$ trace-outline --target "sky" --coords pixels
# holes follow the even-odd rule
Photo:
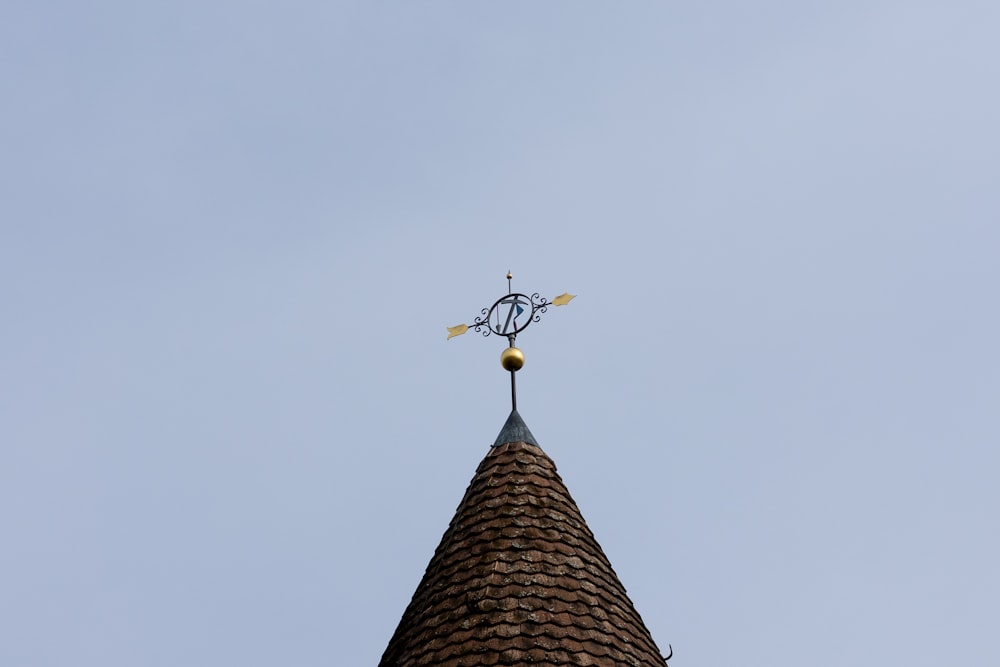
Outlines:
[[[579,295],[519,336],[518,410],[559,471],[661,650],[673,645],[671,667],[998,664],[1000,605],[1000,452],[1000,323],[996,295],[1000,277],[1000,5],[990,1],[509,3],[180,0],[172,3],[7,1],[0,8],[0,525],[0,664],[16,667],[376,665],[471,477],[509,413],[509,381],[498,362],[504,341],[471,334],[446,341],[446,327],[471,320],[506,291],[508,269],[516,292]]]

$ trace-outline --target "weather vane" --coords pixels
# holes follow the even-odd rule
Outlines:
[[[515,373],[524,366],[524,353],[515,346],[516,336],[534,322],[538,322],[549,306],[562,306],[568,304],[576,296],[565,292],[549,301],[536,292],[529,296],[519,293],[513,293],[511,289],[512,274],[507,272],[508,294],[500,298],[488,308],[483,308],[472,324],[461,324],[447,328],[449,339],[468,332],[470,328],[486,337],[491,335],[506,336],[509,346],[501,353],[501,366],[511,373],[512,409],[516,410],[516,396]]]

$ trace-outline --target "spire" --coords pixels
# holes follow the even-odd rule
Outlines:
[[[556,470],[554,462],[533,442],[513,434],[520,430],[530,438],[530,433],[515,410],[478,468],[380,662],[380,667],[509,665],[539,667],[563,665],[665,666],[664,659]]]
[[[472,323],[448,327],[449,339],[473,329],[485,336],[506,336],[509,346],[501,355],[501,365],[511,373],[512,409],[495,441],[483,459],[381,659],[380,667],[471,667],[483,665],[511,665],[516,667],[583,666],[663,667],[667,664],[556,470],[517,411],[515,373],[523,367],[524,355],[514,344],[517,335],[544,313],[549,305],[566,305],[574,296],[565,293],[549,301],[534,293],[531,297],[511,292],[508,272],[508,292]]]

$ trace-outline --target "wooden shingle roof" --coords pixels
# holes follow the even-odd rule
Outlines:
[[[552,460],[533,442],[514,441],[495,444],[481,463],[435,553],[380,662],[380,667],[527,665],[664,666],[665,661],[561,479]],[[526,426],[508,431],[509,419],[498,441],[508,432],[526,434],[525,439],[532,440]],[[523,425],[515,411],[512,415],[518,428]]]

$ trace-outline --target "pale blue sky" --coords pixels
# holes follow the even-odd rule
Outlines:
[[[994,2],[684,3],[38,2],[10,1],[0,8],[0,374],[0,664],[21,667],[375,665],[478,464],[507,416],[509,386],[497,360],[503,341],[467,336],[445,342],[445,326],[469,320],[506,290],[508,268],[518,291],[580,295],[520,337],[528,362],[519,377],[519,411],[559,470],[661,649],[674,645],[672,667],[997,664],[1000,587],[999,490],[1000,321],[995,300],[1000,277],[1000,6]]]

